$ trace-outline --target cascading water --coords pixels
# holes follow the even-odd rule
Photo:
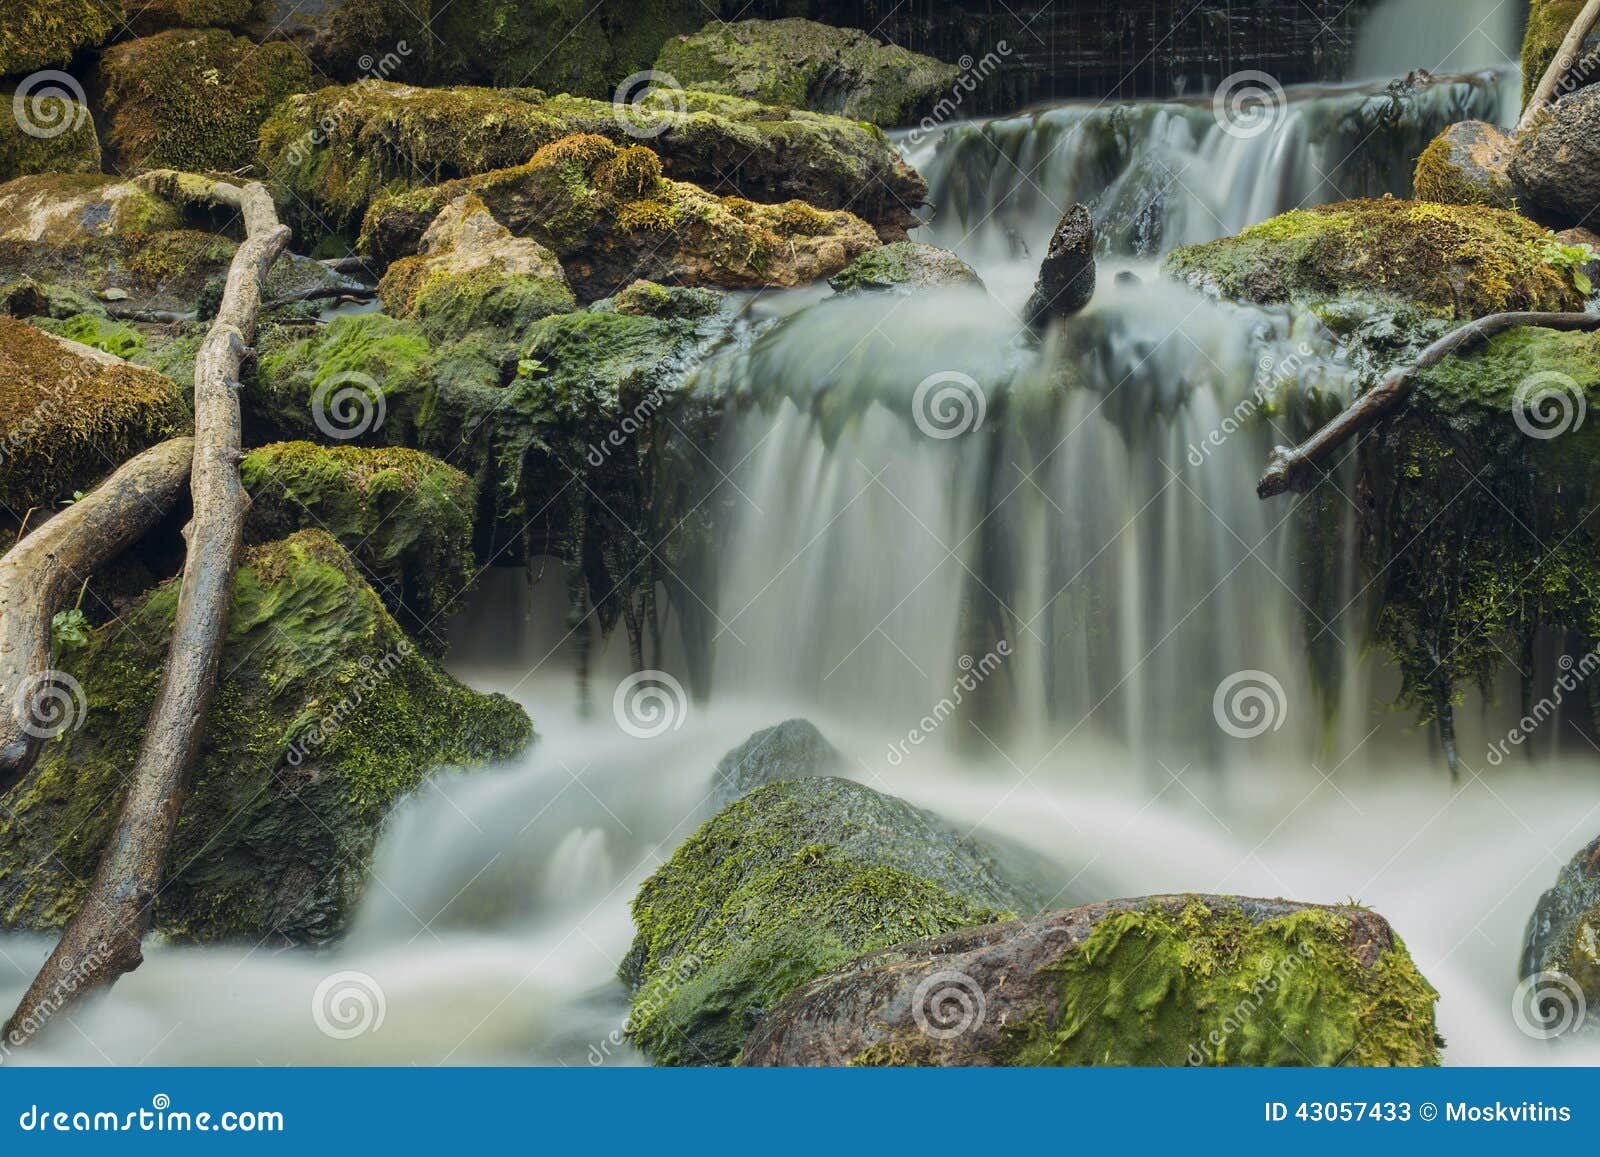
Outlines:
[[[521,575],[492,574],[456,633],[452,664],[461,678],[525,701],[542,738],[516,766],[431,781],[388,827],[355,928],[330,951],[150,946],[147,964],[19,1063],[635,1063],[621,1032],[627,1000],[615,973],[632,937],[627,902],[641,881],[710,813],[713,764],[752,731],[797,714],[813,719],[868,784],[1018,840],[1062,865],[1062,904],[1101,896],[1196,890],[1369,902],[1391,919],[1443,996],[1439,1017],[1453,1063],[1595,1062],[1594,1043],[1534,1041],[1515,1030],[1508,1003],[1524,918],[1559,866],[1600,825],[1600,811],[1577,771],[1555,761],[1500,771],[1494,783],[1450,789],[1426,739],[1381,712],[1384,675],[1360,653],[1361,583],[1350,562],[1308,569],[1286,505],[1257,503],[1252,486],[1273,433],[1251,418],[1258,387],[1289,377],[1332,400],[1347,396],[1355,379],[1308,318],[1210,303],[1160,278],[1152,258],[1178,243],[1210,239],[1295,205],[1405,189],[1405,159],[1449,120],[1492,115],[1505,74],[1484,74],[1403,91],[1369,87],[1297,92],[1263,132],[1226,134],[1207,105],[1071,106],[941,129],[905,147],[931,180],[937,213],[924,232],[972,261],[991,289],[814,303],[700,368],[700,384],[732,395],[716,453],[721,534],[704,588],[716,633],[710,698],[654,738],[622,733],[605,707],[627,664],[616,645],[596,665],[598,719],[578,713],[559,575],[528,591]],[[1021,338],[1016,315],[1060,209],[1080,199],[1110,225],[1093,306],[1041,346]],[[0,1002],[14,1000],[49,948],[45,938],[0,939]],[[1242,675],[1263,714],[1226,714],[1220,690]]]

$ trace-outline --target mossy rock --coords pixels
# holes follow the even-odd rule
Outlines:
[[[1585,0],[1531,0],[1521,53],[1524,106],[1531,97],[1585,4]],[[1600,52],[1600,31],[1592,30],[1582,44],[1581,55],[1585,59]],[[1600,78],[1593,69],[1577,71],[1577,84],[1589,84]]]
[[[270,0],[121,0],[127,23],[138,36],[173,28],[225,28],[239,30],[267,16],[271,5]]]
[[[1600,200],[1600,87],[1589,86],[1560,97],[1548,109],[1541,111],[1517,137],[1509,171],[1520,192],[1532,206],[1558,222],[1576,225],[1589,223]]]
[[[101,57],[94,79],[106,125],[105,144],[123,168],[162,168],[230,172],[251,164],[263,122],[281,100],[312,87],[311,71],[300,51],[285,42],[255,43],[222,30],[174,29],[111,46]]]
[[[1600,1017],[1600,838],[1583,847],[1561,870],[1554,886],[1542,895],[1530,917],[1525,934],[1519,974],[1526,980],[1533,977],[1535,996],[1554,1000],[1550,1007],[1527,1009],[1537,1025],[1554,1035]],[[1562,1018],[1566,1009],[1578,1008],[1579,1015]]]
[[[1342,202],[1307,210],[1293,210],[1228,238],[1176,250],[1166,259],[1165,270],[1199,289],[1229,299],[1265,304],[1292,301],[1327,301],[1347,294],[1380,293],[1437,316],[1465,319],[1514,310],[1556,311],[1582,309],[1585,296],[1575,287],[1570,270],[1549,262],[1552,234],[1525,218],[1497,209],[1385,198]]]
[[[183,431],[189,421],[184,390],[167,377],[56,338],[19,320],[0,317],[0,476],[0,511],[9,529],[15,529],[35,506],[48,512],[92,485],[135,453]]]
[[[939,97],[951,91],[960,75],[959,68],[897,46],[881,44],[866,33],[795,18],[772,20],[714,21],[695,33],[668,39],[654,65],[687,87],[737,96],[771,105],[804,108],[891,127],[906,124],[930,109]]]
[[[609,300],[609,307],[618,313],[625,315],[669,319],[690,320],[712,316],[721,308],[723,299],[716,291],[702,287],[666,286],[640,278],[627,286]],[[598,309],[605,303],[596,303]]]
[[[533,729],[523,709],[500,695],[484,696],[457,683],[408,640],[344,551],[325,532],[308,531],[247,550],[235,581],[222,672],[168,860],[171,866],[154,911],[154,928],[177,940],[313,943],[335,936],[347,925],[364,888],[366,871],[384,816],[434,768],[508,758],[527,746]],[[178,595],[176,579],[142,596],[131,611],[56,658],[83,688],[83,722],[49,745],[32,775],[10,795],[0,826],[0,925],[11,930],[58,928],[78,909],[116,815],[158,683]]]
[[[878,247],[859,257],[845,269],[830,279],[830,286],[840,294],[861,291],[888,291],[907,293],[947,286],[984,286],[981,278],[971,267],[954,253],[929,244],[906,241]]]
[[[1377,596],[1375,640],[1390,653],[1401,677],[1400,702],[1427,724],[1448,716],[1472,687],[1491,699],[1501,673],[1519,665],[1514,657],[1531,654],[1534,634],[1564,637],[1582,654],[1600,637],[1600,541],[1592,529],[1600,494],[1600,430],[1591,415],[1600,402],[1600,335],[1519,327],[1419,374],[1402,408],[1375,431],[1364,448],[1365,487],[1385,497],[1367,511],[1363,560]],[[1523,674],[1532,699],[1540,693],[1531,661]],[[1503,762],[1505,751],[1490,751],[1490,763]]]
[[[47,173],[99,173],[101,169],[101,151],[93,120],[88,109],[65,96],[46,94],[28,98],[31,110],[26,118],[20,119],[12,115],[0,116],[0,181],[9,181],[20,176]],[[15,93],[0,87],[0,105],[9,110]],[[29,132],[24,127],[24,119],[37,131]]]
[[[102,44],[118,27],[113,6],[101,0],[11,0],[0,23],[0,76],[21,74],[68,64],[77,50]]]
[[[1467,121],[1454,124],[1442,132],[1419,157],[1414,176],[1414,190],[1418,200],[1461,205],[1478,205],[1504,209],[1516,209],[1516,191],[1510,178],[1509,169],[1514,143],[1504,131],[1488,123]]]
[[[790,990],[862,953],[911,939],[1009,918],[1045,899],[1011,878],[987,849],[929,813],[850,781],[820,777],[770,784],[739,798],[711,819],[642,885],[632,904],[637,936],[621,971],[633,992],[628,1035],[663,1064],[726,1064],[733,1060],[754,1023]]]
[[[377,590],[385,605],[426,651],[441,655],[445,649],[445,620],[474,585],[478,572],[473,556],[474,492],[470,477],[432,456],[410,449],[319,446],[308,442],[273,443],[250,451],[241,463],[241,477],[251,500],[246,530],[250,542],[272,541],[304,528],[318,528],[331,534],[351,555],[366,580]]]
[[[1434,991],[1385,920],[1366,908],[1189,894],[1109,901],[900,945],[863,957],[793,992],[759,1024],[739,1058],[745,1065],[1142,1066],[1432,1066],[1440,1060]]]
[[[368,79],[358,85],[329,87],[284,101],[261,129],[260,163],[282,190],[280,212],[307,238],[321,230],[352,231],[375,198],[525,164],[540,148],[575,132],[604,136],[623,148],[645,139],[672,178],[762,202],[800,200],[826,210],[846,208],[870,221],[881,233],[902,235],[927,197],[927,185],[879,130],[861,122],[700,92],[649,92],[627,106],[573,96],[549,96],[537,90],[460,87],[429,89]],[[417,237],[442,204],[430,199],[425,218],[411,233]]]

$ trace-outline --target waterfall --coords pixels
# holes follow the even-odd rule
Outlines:
[[[1523,5],[1508,4],[1501,0],[1383,0],[1365,20],[1358,40],[1351,75],[1372,78],[1390,78],[1421,67],[1435,73],[1465,72],[1496,67],[1519,56]]]

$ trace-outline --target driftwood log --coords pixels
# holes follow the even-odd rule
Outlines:
[[[291,231],[278,221],[270,194],[258,183],[236,186],[218,181],[208,190],[215,201],[241,212],[247,232],[231,263],[219,312],[200,348],[195,367],[195,436],[190,476],[194,515],[185,530],[186,554],[172,640],[147,729],[120,812],[83,903],[8,1023],[4,1038],[13,1046],[26,1043],[61,1009],[110,984],[142,962],[141,945],[162,880],[169,847],[214,689],[226,631],[248,500],[240,478],[241,438],[237,383],[241,360],[255,332],[266,273],[287,245]]]
[[[194,440],[182,437],[162,443],[130,459],[90,493],[49,519],[0,558],[0,700],[7,708],[0,720],[0,796],[11,789],[29,773],[44,741],[60,723],[59,712],[74,710],[59,699],[62,689],[50,663],[52,618],[87,577],[149,531],[173,506],[189,473]]]
[[[1535,118],[1556,99],[1557,90],[1567,74],[1578,62],[1585,38],[1600,19],[1600,0],[1590,0],[1578,14],[1530,98],[1515,128],[1515,133],[1520,134],[1530,126]]]
[[[1574,331],[1600,329],[1600,314],[1565,312],[1517,312],[1490,315],[1467,323],[1427,347],[1414,363],[1396,370],[1296,447],[1276,446],[1257,485],[1258,498],[1265,499],[1290,491],[1308,489],[1323,473],[1322,466],[1343,443],[1370,428],[1400,405],[1410,392],[1417,375],[1449,357],[1505,330],[1525,326]]]

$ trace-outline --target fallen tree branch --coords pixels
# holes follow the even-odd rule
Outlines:
[[[1530,98],[1515,128],[1515,134],[1519,135],[1529,127],[1538,113],[1554,101],[1561,82],[1578,61],[1585,38],[1600,19],[1600,0],[1590,0],[1578,14]]]
[[[8,708],[0,719],[0,796],[11,789],[29,773],[43,744],[65,721],[61,713],[73,710],[59,700],[60,681],[50,664],[52,619],[77,585],[144,535],[172,508],[189,473],[193,439],[180,438],[161,443],[129,460],[90,493],[56,514],[0,557],[0,700]]]
[[[57,1011],[108,985],[142,962],[141,944],[165,870],[167,854],[214,689],[226,631],[248,500],[240,480],[241,434],[236,385],[242,357],[254,335],[266,273],[287,245],[291,231],[278,222],[270,194],[258,182],[239,187],[219,181],[208,186],[211,198],[242,212],[247,235],[232,259],[219,311],[199,350],[195,366],[195,432],[191,474],[193,517],[184,532],[187,548],[171,643],[149,722],[118,818],[83,902],[7,1025],[5,1039],[14,1046],[28,1042]]]
[[[1319,467],[1347,440],[1367,430],[1392,411],[1408,396],[1417,375],[1456,353],[1507,329],[1526,326],[1573,331],[1600,329],[1600,314],[1565,312],[1518,312],[1490,315],[1467,323],[1427,347],[1414,363],[1393,372],[1296,447],[1275,446],[1257,486],[1258,498],[1265,499],[1293,490],[1304,490],[1319,472]]]

